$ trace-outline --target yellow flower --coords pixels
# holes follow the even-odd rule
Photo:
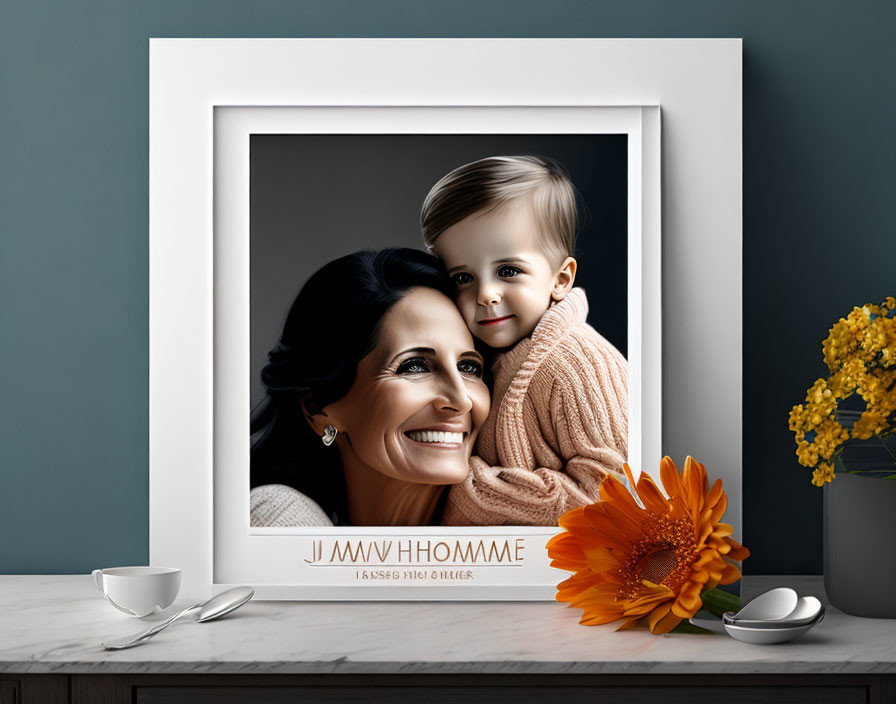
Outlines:
[[[835,476],[833,464],[829,462],[822,462],[813,472],[812,484],[819,487],[823,486],[827,482],[831,482]]]
[[[836,420],[837,402],[857,393],[865,402],[865,409],[853,426],[852,438],[863,439],[894,433],[896,421],[896,314],[896,298],[890,296],[879,305],[869,303],[853,310],[834,324],[823,344],[824,360],[831,374],[828,379],[818,379],[807,392],[805,405],[794,405],[789,416],[789,427],[795,436],[797,457],[800,464],[814,469],[812,483],[820,486],[834,478],[832,459],[838,456],[850,435]]]
[[[583,609],[582,624],[595,625],[626,619],[619,629],[631,628],[644,619],[653,634],[666,633],[697,612],[702,604],[701,593],[722,584],[731,584],[742,576],[733,561],[748,558],[749,551],[731,538],[732,527],[720,522],[728,505],[720,479],[710,489],[704,467],[689,456],[680,475],[670,457],[663,458],[660,472],[667,499],[648,475],[642,473],[636,485],[627,464],[623,467],[642,505],[638,504],[623,484],[610,475],[600,485],[600,502],[567,512],[558,522],[566,530],[550,540],[547,546],[552,566],[576,573],[558,585],[557,600]]]

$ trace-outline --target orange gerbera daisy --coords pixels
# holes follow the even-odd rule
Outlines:
[[[600,502],[570,511],[558,520],[564,532],[552,538],[547,545],[552,566],[576,573],[558,585],[556,599],[583,610],[582,625],[603,624],[625,618],[619,630],[633,627],[645,618],[652,633],[666,633],[697,612],[702,604],[701,594],[721,584],[732,584],[742,576],[733,561],[749,557],[749,551],[731,538],[732,526],[720,522],[728,505],[720,478],[709,490],[705,466],[688,456],[682,475],[668,456],[661,461],[660,475],[667,499],[648,474],[642,472],[636,484],[627,464],[623,467],[642,505],[616,477],[608,476],[600,486]]]

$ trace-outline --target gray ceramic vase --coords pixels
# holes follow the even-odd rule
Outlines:
[[[894,468],[886,470],[868,471],[858,474],[838,473],[832,482],[824,486],[824,579],[826,592],[831,604],[839,610],[855,616],[879,618],[896,618],[896,593],[893,588],[896,581],[896,480],[885,480],[880,477],[894,474]]]

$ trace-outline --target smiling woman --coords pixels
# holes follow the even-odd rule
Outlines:
[[[267,394],[253,416],[250,516],[252,526],[332,525],[426,525],[439,520],[446,487],[468,477],[470,453],[489,409],[489,392],[482,379],[483,361],[458,311],[447,295],[452,285],[437,260],[421,251],[389,248],[380,252],[359,252],[335,260],[311,276],[292,305],[280,339],[261,374]]]

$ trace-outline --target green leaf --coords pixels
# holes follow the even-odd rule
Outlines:
[[[716,588],[702,592],[701,597],[704,608],[716,616],[721,617],[724,612],[729,611],[738,612],[742,607],[742,602],[741,598],[729,592]]]

